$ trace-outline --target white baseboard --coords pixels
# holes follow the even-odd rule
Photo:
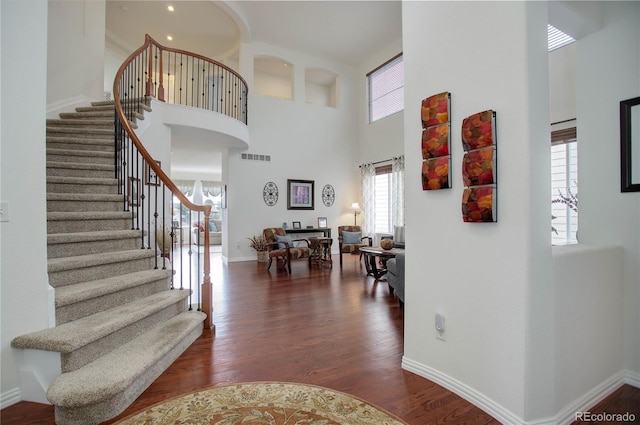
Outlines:
[[[74,112],[76,107],[89,106],[91,102],[97,99],[91,99],[85,96],[79,95],[70,98],[64,99],[48,104],[47,105],[47,110],[46,115],[48,119],[58,119],[61,112]]]
[[[525,421],[494,401],[457,380],[436,370],[407,358],[403,357],[402,368],[432,381],[453,392],[484,411],[502,423],[512,425],[568,425],[575,421],[575,412],[584,412],[593,407],[610,395],[624,384],[628,384],[640,389],[640,373],[625,370],[618,372],[566,406],[554,416],[530,421]]]
[[[623,370],[607,379],[577,399],[567,405],[559,412],[556,415],[558,425],[564,425],[574,423],[576,412],[585,412],[596,405],[607,397],[625,383],[624,378],[625,374]]]
[[[624,373],[624,383],[628,384],[637,388],[640,388],[640,373],[627,370]]]
[[[247,257],[238,257],[228,258],[227,256],[227,262],[230,263],[235,262],[254,261],[255,263],[256,259],[256,257],[254,254],[253,256]],[[265,262],[265,266],[266,268],[266,264]]]
[[[0,409],[4,409],[8,407],[21,401],[21,394],[19,388],[15,388],[1,394],[0,395]]]
[[[517,425],[522,425],[526,423],[516,415],[494,401],[461,382],[436,370],[407,358],[403,356],[402,363],[402,368],[425,378],[440,385],[456,394],[484,411],[503,424]]]

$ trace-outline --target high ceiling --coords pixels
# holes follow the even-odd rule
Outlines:
[[[401,4],[399,0],[387,1],[369,0],[347,1],[258,1],[166,0],[107,0],[107,33],[113,36],[126,47],[135,49],[143,43],[146,32],[161,44],[191,51],[216,59],[235,51],[242,37],[248,42],[262,42],[357,66],[380,48],[401,37]],[[171,13],[166,9],[171,4],[176,9]],[[173,41],[167,41],[167,35],[173,35]]]
[[[401,37],[401,2],[397,0],[389,1],[369,0],[347,1],[262,1],[166,0],[106,0],[106,30],[108,39],[127,52],[131,52],[144,43],[144,34],[148,34],[160,44],[198,53],[214,59],[237,58],[239,42],[266,43],[353,66],[359,65],[381,48]],[[186,145],[174,142],[174,153],[172,157],[172,170],[219,173],[221,153],[185,151]],[[175,6],[173,12],[166,10],[169,5]],[[167,40],[168,35],[173,37],[172,41]]]

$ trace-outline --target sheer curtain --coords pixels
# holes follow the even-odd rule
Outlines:
[[[195,180],[173,180],[174,184],[182,191],[185,196],[189,197],[193,195],[194,189]]]
[[[362,211],[362,234],[373,236],[375,233],[375,177],[376,173],[375,166],[371,163],[369,164],[363,164],[361,167],[362,203],[361,207]]]
[[[392,226],[404,226],[405,222],[404,197],[404,176],[405,166],[404,155],[392,159],[391,187],[390,188],[391,202],[392,206],[391,211],[391,222]]]
[[[222,191],[222,183],[218,181],[206,181],[202,180],[201,182],[202,186],[202,190],[203,196],[211,196],[215,197],[220,195]]]

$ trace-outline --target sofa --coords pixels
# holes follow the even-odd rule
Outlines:
[[[212,219],[209,223],[209,241],[210,245],[221,245],[222,241],[222,220]],[[194,233],[193,242],[195,244],[204,245],[204,237],[205,237],[203,225],[197,222],[194,226],[193,233]]]
[[[405,291],[405,255],[404,253],[398,254],[393,258],[387,261],[386,265],[387,267],[387,281],[391,292],[395,295],[398,300],[400,307],[404,309]]]

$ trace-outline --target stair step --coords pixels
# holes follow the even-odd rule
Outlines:
[[[115,170],[115,165],[99,164],[75,163],[65,162],[47,161],[47,176],[54,176],[96,178],[114,178]]]
[[[47,161],[60,162],[72,162],[76,163],[80,162],[96,164],[113,165],[115,164],[115,155],[113,151],[106,152],[98,151],[75,150],[67,149],[63,149],[47,148],[46,151],[47,157]]]
[[[85,212],[47,212],[47,228],[49,234],[58,233],[72,233],[90,231],[102,230],[106,231],[128,229],[132,229],[132,213],[125,211],[89,211]]]
[[[53,126],[47,125],[46,130],[47,136],[64,135],[67,137],[86,138],[89,136],[92,138],[109,139],[113,140],[115,133],[113,126],[110,128],[89,128],[69,126]]]
[[[72,150],[88,150],[93,151],[114,152],[114,139],[108,139],[72,138],[61,136],[46,136],[47,148],[53,149]]]
[[[134,104],[139,106],[149,111],[151,111],[150,103],[152,98],[148,96],[139,97],[126,99],[121,99],[120,102],[123,105],[129,105]],[[115,100],[106,100],[104,101],[98,101],[90,103],[94,107],[102,107],[111,106],[115,107]]]
[[[72,257],[54,258],[48,260],[49,284],[55,288],[76,283],[97,280],[112,276],[118,276],[153,268],[155,263],[155,250],[149,249],[135,249],[133,250],[84,255]]]
[[[110,106],[115,107],[115,101],[113,100],[103,100],[99,101],[92,101],[91,104],[93,107]]]
[[[58,119],[47,119],[46,122],[47,127],[67,127],[71,128],[88,127],[82,130],[86,131],[89,130],[90,133],[94,129],[109,129],[113,131],[114,127],[114,119],[102,119],[96,118],[92,119],[86,118],[88,119],[74,119],[70,120]]]
[[[85,193],[47,193],[47,212],[78,212],[101,211],[123,211],[124,207],[124,199],[122,194],[107,194]]]
[[[89,106],[79,107],[75,108],[76,112],[86,112],[107,111],[115,111],[115,105],[113,102],[109,105],[95,106]]]
[[[85,282],[56,288],[55,294],[56,316],[56,321],[58,325],[82,318],[162,291],[170,288],[170,278],[173,271],[166,269],[151,269],[120,276],[115,276],[89,282]]]
[[[118,230],[116,231],[102,231],[71,233],[50,234],[47,236],[48,242],[47,248],[49,259],[69,257],[107,252],[112,252],[120,250],[131,250],[141,248],[142,242],[142,232],[138,230]]]
[[[48,193],[83,193],[106,194],[116,194],[118,190],[118,180],[114,178],[72,177],[74,176],[57,176],[53,175],[47,177],[46,189]]]
[[[62,119],[80,119],[105,118],[109,118],[113,121],[115,117],[115,109],[113,106],[112,108],[101,110],[100,109],[96,110],[93,108],[87,111],[81,112],[68,112],[60,113],[59,116]]]
[[[70,322],[47,329],[24,335],[14,339],[12,343],[15,348],[47,350],[62,353],[62,372],[68,372],[78,369],[95,360],[104,353],[124,344],[139,335],[185,310],[185,303],[190,291],[184,290],[167,290]]]
[[[47,392],[47,397],[56,407],[56,422],[71,425],[94,425],[115,417],[123,411],[190,345],[202,334],[204,314],[199,312],[184,312],[124,345],[112,351],[84,367],[69,373],[65,373],[56,379]]]

